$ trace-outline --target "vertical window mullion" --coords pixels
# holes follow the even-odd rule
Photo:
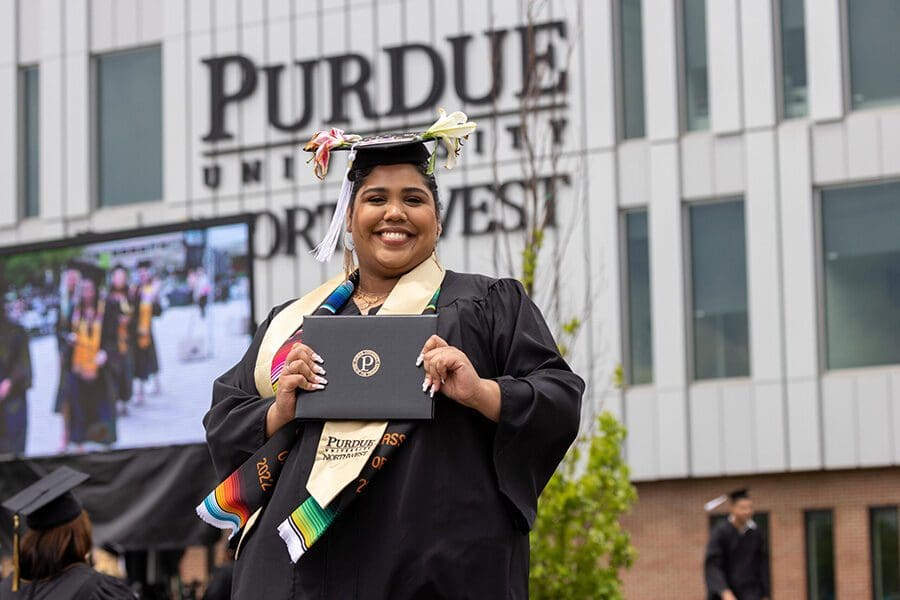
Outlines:
[[[692,306],[694,375],[697,380],[749,376],[749,324],[748,317],[744,207],[742,199],[690,205],[688,209],[691,271],[691,302]]]
[[[780,10],[779,14],[781,50],[782,106],[784,117],[788,119],[806,116],[808,111],[807,97],[807,78],[804,0],[780,0]]]
[[[832,510],[815,510],[805,512],[806,562],[808,600],[832,600],[835,596],[833,514]]]
[[[648,214],[646,210],[636,210],[625,213],[626,248],[625,253],[626,279],[628,352],[627,363],[627,376],[629,385],[650,384],[653,380],[652,341],[652,326],[650,296],[648,225],[647,220]]]
[[[98,203],[101,207],[162,200],[162,97],[161,50],[159,46],[101,55],[96,58],[96,170]]]
[[[624,139],[641,138],[645,136],[645,113],[642,40],[642,0],[619,0],[620,49],[621,103],[623,135]]]
[[[708,130],[709,126],[708,59],[706,33],[706,0],[682,0],[683,34],[683,48],[685,92],[685,123],[687,131]]]

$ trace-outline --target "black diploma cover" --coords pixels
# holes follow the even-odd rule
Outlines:
[[[420,420],[433,418],[433,399],[422,389],[424,370],[414,364],[427,339],[437,331],[437,315],[310,316],[304,317],[302,342],[323,357],[328,383],[323,390],[297,393],[296,416],[301,419],[332,420]]]

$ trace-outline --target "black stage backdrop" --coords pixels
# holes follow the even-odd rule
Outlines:
[[[94,541],[97,546],[106,542],[115,542],[126,550],[171,549],[212,543],[220,537],[219,531],[207,525],[196,516],[195,507],[217,483],[207,447],[203,445],[184,445],[160,448],[101,452],[79,455],[0,462],[0,500],[4,500],[59,466],[66,465],[89,474],[91,478],[76,489],[75,493],[85,506],[94,524]],[[4,555],[11,554],[12,519],[8,512],[0,508],[0,544]]]

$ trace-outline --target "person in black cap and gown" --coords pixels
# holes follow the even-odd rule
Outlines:
[[[747,489],[739,489],[729,494],[730,509],[728,519],[719,523],[712,529],[707,547],[705,561],[705,578],[710,600],[766,600],[770,594],[768,557],[765,543],[753,519],[753,506]]]
[[[87,441],[108,445],[117,440],[115,402],[109,378],[108,364],[109,354],[103,346],[106,303],[101,294],[101,286],[105,276],[103,269],[89,264],[81,265],[82,279],[79,286],[78,299],[72,313],[71,328],[68,338],[72,347],[66,394],[70,417],[69,442],[79,447]]]
[[[0,382],[0,454],[10,453],[21,454],[25,452],[28,416],[27,411],[27,390],[31,387],[32,377],[28,335],[22,327],[9,319],[4,309],[0,305]]]
[[[201,517],[223,528],[239,524],[241,540],[234,572],[232,598],[278,600],[368,598],[526,598],[528,593],[529,531],[536,516],[538,497],[578,433],[583,382],[564,360],[541,313],[518,281],[444,270],[434,252],[441,230],[439,191],[432,172],[434,155],[423,143],[430,131],[367,141],[353,135],[352,162],[319,257],[326,261],[343,235],[345,272],[301,299],[275,308],[261,325],[244,358],[214,383],[212,405],[204,420],[212,461],[222,478],[237,470],[197,508]],[[360,326],[369,315],[437,313],[437,333],[424,344],[404,349],[410,364],[421,368],[422,389],[434,399],[433,420],[343,423],[294,420],[296,406],[327,386],[328,356],[319,356],[300,340],[299,319],[311,313],[354,317]],[[319,442],[343,441],[349,435],[365,437],[363,459],[336,477],[320,478]],[[329,150],[348,138],[336,129],[316,137],[316,170],[324,175]],[[457,123],[451,133],[460,136],[475,129],[460,112],[446,118]],[[334,364],[328,378],[341,377],[340,365]]]
[[[70,490],[87,479],[87,475],[67,467],[61,467],[4,502],[3,506],[14,514],[14,572],[0,583],[0,600],[134,600],[135,596],[123,581],[94,571],[88,564],[92,543],[92,526],[88,514]],[[22,516],[29,530],[18,540]]]
[[[155,386],[154,393],[158,394],[160,390],[159,375],[159,362],[154,338],[152,330],[152,319],[161,314],[162,310],[159,300],[159,281],[152,276],[150,261],[144,260],[137,263],[139,282],[132,296],[137,305],[136,311],[132,321],[135,342],[134,353],[134,376],[138,381],[135,403],[139,405],[145,401],[145,383],[153,376],[155,380]]]

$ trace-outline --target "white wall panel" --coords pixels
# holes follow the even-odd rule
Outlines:
[[[821,390],[824,442],[824,459],[826,468],[849,468],[859,465],[859,428],[857,410],[857,400],[853,378],[843,375],[823,377]]]
[[[668,143],[651,146],[651,201],[648,217],[648,230],[650,246],[651,311],[652,317],[653,358],[655,382],[659,390],[684,389],[686,378],[685,325],[685,298],[683,269],[682,207],[679,195],[679,173],[677,144]]]
[[[213,26],[212,22],[213,0],[181,0],[186,2],[189,10],[188,16],[189,30],[193,33],[199,33],[208,32]]]
[[[754,429],[756,437],[754,446],[756,450],[755,465],[757,471],[762,472],[784,471],[787,467],[787,462],[785,454],[785,424],[784,383],[780,382],[754,382]]]
[[[187,0],[163,0],[160,5],[161,21],[161,36],[164,38],[170,38],[176,36],[184,35],[187,30],[188,9],[187,4]]]
[[[208,68],[200,61],[204,58],[213,56],[212,39],[208,32],[189,35],[188,54],[190,60],[189,67],[188,95],[189,150],[190,185],[189,192],[190,198],[197,204],[191,204],[191,216],[195,218],[200,216],[193,210],[199,206],[198,201],[213,198],[214,192],[203,184],[203,168],[221,162],[203,156],[203,152],[216,148],[221,143],[209,143],[200,141],[208,132],[210,125],[209,105],[210,99]],[[240,176],[225,161],[221,161],[222,178]],[[226,113],[225,122],[230,131],[234,129],[236,122],[233,106]],[[194,23],[193,19],[190,24],[193,31]]]
[[[64,5],[61,0],[40,0],[39,22],[40,40],[40,54],[43,59],[60,57],[63,52],[63,25]]]
[[[708,198],[714,194],[713,171],[714,160],[713,155],[713,137],[707,133],[695,133],[681,137],[681,192],[684,199]]]
[[[157,42],[162,38],[163,32],[163,4],[158,0],[139,0],[138,13],[138,34],[139,42],[144,44]]]
[[[714,181],[713,188],[716,196],[742,195],[745,188],[745,178],[744,137],[735,135],[716,136],[713,141],[713,155],[712,172]]]
[[[786,122],[779,129],[779,144],[782,226],[782,244],[787,250],[783,257],[783,283],[785,324],[787,377],[811,378],[818,375],[817,310],[815,275],[815,253],[813,205],[810,171],[810,151],[807,130],[801,122]],[[793,402],[789,394],[787,402]]]
[[[753,387],[750,381],[721,382],[721,404],[724,446],[724,462],[725,472],[731,474],[752,472],[755,467],[755,443],[754,392]]]
[[[0,203],[0,227],[15,224],[18,217],[19,192],[18,185],[18,146],[17,142],[19,122],[17,118],[18,92],[18,70],[15,64],[0,65],[0,130],[7,132],[0,137],[0,198],[7,199]]]
[[[89,10],[90,10],[90,38],[91,50],[94,52],[102,52],[106,51],[114,46],[116,37],[115,29],[117,25],[115,14],[117,4],[116,0],[90,0]]]
[[[618,179],[619,183],[618,200],[620,207],[647,206],[650,202],[650,184],[648,175],[650,168],[650,144],[645,140],[629,140],[618,147]]]
[[[748,128],[771,126],[776,122],[776,111],[774,39],[772,7],[774,3],[751,0],[740,2],[741,52],[743,80],[741,87],[743,95],[744,125]],[[715,109],[712,117],[715,119]]]
[[[882,166],[884,175],[892,177],[900,175],[900,110],[893,111],[884,113],[881,118],[880,145],[880,153],[882,161]]]
[[[739,130],[743,124],[741,83],[742,67],[740,57],[740,24],[738,0],[714,0],[706,3],[707,19],[708,76],[711,126],[712,131],[716,133],[731,133]]]
[[[18,25],[17,8],[18,1],[14,0],[6,0],[0,3],[0,67],[11,64],[15,65],[17,61],[18,50],[17,45],[17,41],[19,29]]]
[[[189,198],[189,184],[191,177],[199,177],[201,174],[191,172],[192,166],[189,155],[189,149],[196,141],[190,136],[189,119],[190,115],[188,97],[189,91],[187,79],[188,65],[187,45],[186,38],[177,31],[178,26],[184,27],[184,22],[176,19],[167,20],[167,27],[171,27],[162,46],[162,77],[163,113],[165,120],[163,131],[163,200],[168,203],[183,203]]]
[[[62,69],[63,63],[60,58],[41,61],[39,73],[40,102],[39,107],[39,141],[40,149],[39,164],[40,214],[42,218],[56,218],[62,216],[64,188],[62,179],[63,167],[63,150],[59,138],[59,132],[65,127],[62,118],[63,108]]]
[[[64,61],[66,89],[65,100],[63,104],[65,139],[63,166],[61,175],[64,179],[65,216],[87,215],[91,207],[90,191],[91,187],[90,141],[91,137],[90,98],[89,80],[90,59],[86,50],[68,55]],[[86,21],[84,21],[85,30],[80,33],[87,39]]]
[[[36,62],[41,58],[41,17],[42,3],[38,0],[23,1],[19,0],[16,2],[18,9],[16,15],[18,26],[17,40],[18,44],[18,60],[20,64],[26,64]]]
[[[850,113],[845,120],[847,146],[848,174],[851,179],[878,177],[881,173],[880,125],[878,116],[870,113]]]
[[[643,27],[644,80],[645,108],[647,137],[655,140],[675,138],[679,133],[678,84],[676,43],[675,6],[673,0],[645,0],[642,5]]]
[[[57,240],[63,238],[65,234],[62,220],[56,219],[50,220],[42,218],[22,220],[18,228],[17,243],[27,243]]]
[[[625,442],[627,458],[631,471],[631,475],[634,480],[651,480],[659,477],[659,438],[658,431],[659,425],[655,391],[650,387],[630,388],[625,392],[626,416],[626,425],[628,429],[628,435]]]
[[[671,478],[684,477],[690,474],[688,447],[687,396],[686,390],[660,390],[656,396],[659,427],[658,431],[659,439],[659,475],[663,478]]]
[[[745,137],[747,182],[744,197],[745,216],[751,364],[750,372],[755,382],[779,381],[784,375],[783,328],[780,273],[779,202],[777,149],[775,135],[770,131],[748,132]]]
[[[213,25],[218,32],[222,32],[227,30],[237,28],[239,21],[239,11],[238,0],[213,0],[213,16],[214,20]]]
[[[827,120],[839,118],[843,115],[843,84],[841,44],[841,0],[805,0],[806,51],[810,118],[817,120]]]
[[[891,406],[890,374],[883,371],[860,373],[856,378],[856,389],[855,400],[857,405],[859,438],[859,465],[864,466],[873,466],[888,465],[892,463]]]
[[[64,36],[65,46],[64,52],[68,55],[73,53],[88,54],[90,47],[90,23],[89,0],[68,0],[65,4],[65,32]]]
[[[612,4],[612,0],[588,0],[582,3],[584,30],[579,33],[574,26],[570,26],[569,37],[573,39],[580,35],[584,48],[585,66],[584,70],[585,80],[581,81],[581,71],[569,72],[570,81],[577,86],[584,86],[588,109],[585,124],[591,132],[589,143],[591,147],[608,147],[614,145],[616,140],[616,107],[615,94],[611,92],[618,87],[615,79]],[[652,99],[645,94],[645,105]]]
[[[723,424],[723,410],[720,386],[716,383],[692,384],[689,392],[691,437],[690,441],[691,463],[691,476],[712,476],[721,475],[725,470],[725,453],[723,449],[732,442],[727,439]]]
[[[819,184],[837,183],[847,179],[847,148],[845,134],[845,122],[830,122],[811,125],[814,183]]]
[[[820,416],[818,396],[818,381],[811,379],[789,380],[787,386],[787,415],[789,460],[788,469],[793,470],[805,470],[822,468]]]
[[[139,0],[115,0],[114,10],[112,14],[114,21],[113,36],[112,34],[113,44],[117,47],[125,47],[138,45],[141,41],[140,35],[139,12]]]
[[[585,354],[582,368],[586,370],[589,392],[600,395],[607,392],[616,364],[621,364],[622,317],[621,313],[619,214],[615,199],[616,179],[615,158],[612,152],[603,152],[589,157],[580,167],[588,172],[575,176],[571,193],[566,195],[580,210],[571,212],[561,222],[572,229],[571,235],[561,232],[566,241],[566,259],[562,262],[570,267],[567,277],[584,282],[586,288],[583,294],[566,293],[567,305],[566,314],[584,313],[588,316],[586,325],[589,329],[581,333]],[[588,178],[583,188],[581,182]]]

